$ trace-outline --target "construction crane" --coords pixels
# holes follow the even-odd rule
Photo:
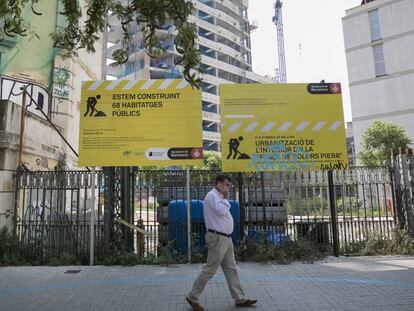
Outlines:
[[[278,57],[279,65],[279,82],[282,83],[287,83],[286,66],[285,56],[284,39],[283,23],[282,14],[282,4],[283,4],[281,0],[276,0],[274,7],[275,11],[275,15],[273,17],[273,21],[276,26],[277,32]]]

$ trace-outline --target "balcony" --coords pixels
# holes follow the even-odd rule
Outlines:
[[[123,38],[123,30],[121,26],[112,26],[108,32],[108,42],[116,44],[117,43]],[[131,23],[131,25],[129,29],[129,33],[133,36],[132,41],[138,41],[142,40],[144,34],[140,31],[141,27],[135,23]]]
[[[222,141],[221,140],[221,134],[217,132],[207,131],[203,131],[203,140],[208,140],[218,142]]]
[[[217,19],[216,27],[217,27],[219,33],[223,32],[224,30],[230,33],[231,33],[238,38],[241,38],[245,36],[246,35],[242,32],[244,31],[239,23],[234,23],[232,24],[225,20],[221,19]]]
[[[202,119],[205,121],[214,122],[219,123],[220,121],[220,116],[219,114],[210,112],[202,111]]]
[[[243,59],[240,52],[233,48],[226,45],[222,43],[213,41],[206,38],[200,37],[198,39],[200,45],[202,45],[206,47],[232,56],[233,57],[237,58],[239,61],[243,61]],[[211,57],[213,57],[204,53],[202,54]]]
[[[217,72],[217,69],[215,67],[207,66],[203,64],[201,64],[200,69],[202,70],[203,74],[207,74],[211,75],[216,76]]]
[[[203,82],[213,85],[219,85],[225,83],[232,83],[230,79],[223,79],[219,77],[214,75],[204,74],[203,75]]]
[[[232,21],[236,21],[238,22],[236,17],[243,18],[241,9],[234,4],[228,0],[223,1],[223,0],[222,1],[217,3],[218,6],[215,8],[212,7],[208,1],[199,1],[195,3],[195,7],[200,9],[210,14],[216,16],[214,17],[223,18],[220,14],[224,14],[227,16],[223,17]],[[224,11],[219,9],[221,8],[220,7],[227,9],[227,11],[233,12],[234,17],[233,17]]]
[[[260,83],[278,83],[278,80],[274,77],[269,77],[260,75],[253,72],[247,71],[246,72],[246,78],[253,81]]]
[[[196,15],[198,18],[211,24],[214,25],[214,10],[213,13],[207,12],[209,13],[203,12],[205,11],[198,10],[198,14]]]
[[[170,60],[162,59],[158,59],[152,58],[150,62],[150,67],[161,69],[167,69],[174,65],[173,64]]]
[[[144,48],[138,48],[132,45],[131,45],[129,49],[129,59],[140,59],[144,57],[146,52]],[[112,46],[107,50],[107,58],[110,59],[115,59],[113,58],[113,54],[117,49],[121,48],[121,44],[117,44]]]
[[[217,14],[217,19],[222,21],[233,27],[239,31],[243,31],[243,27],[242,25],[246,22],[242,20],[239,20],[241,21],[235,19],[229,15],[223,12],[221,12]]]
[[[218,95],[218,86],[213,84],[207,83],[204,80],[203,82],[202,80],[201,85],[202,92],[204,92],[215,95]]]
[[[203,149],[206,151],[213,151],[220,152],[220,142],[214,141],[204,140],[203,143]]]
[[[219,104],[220,100],[219,96],[217,95],[212,94],[204,92],[202,94],[202,100],[208,102],[212,103]]]
[[[203,100],[202,103],[202,111],[209,112],[214,114],[218,114],[218,103],[213,103],[206,101]]]
[[[195,16],[190,16],[189,19],[190,22],[195,23],[200,27],[201,27],[212,33],[219,34],[231,40],[239,42],[240,40],[240,36],[236,34],[235,34],[228,30],[222,27],[213,25],[209,23],[202,20]]]
[[[239,15],[241,15],[241,8],[237,6],[229,0],[223,0],[221,1],[221,5],[222,5],[228,8],[232,11]]]
[[[119,78],[123,77],[124,67],[123,65],[118,66],[114,67],[110,65],[107,65],[106,70],[107,75],[113,76]]]
[[[199,51],[201,55],[204,55],[213,58],[215,58],[215,49],[210,47],[207,47],[203,45],[199,44]]]
[[[217,68],[220,68],[231,73],[238,75],[244,76],[245,74],[245,70],[243,69],[215,59],[202,55],[201,58],[202,63],[203,63],[209,66],[213,66]]]

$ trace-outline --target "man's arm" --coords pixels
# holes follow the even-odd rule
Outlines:
[[[217,197],[213,195],[206,196],[205,201],[209,200],[208,201],[210,207],[211,205],[213,210],[217,215],[221,216],[225,216],[231,206],[228,200],[223,198],[217,198]]]

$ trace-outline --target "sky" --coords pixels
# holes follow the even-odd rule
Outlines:
[[[323,79],[327,82],[342,82],[345,121],[349,122],[352,118],[348,84],[346,61],[342,25],[342,19],[345,15],[346,10],[360,5],[361,0],[283,0],[283,16],[287,78],[288,83],[297,83],[318,82]],[[277,42],[276,27],[272,21],[275,0],[249,0],[249,9],[248,13],[250,22],[255,22],[258,27],[251,35],[253,71],[260,74],[275,76],[275,70],[278,66],[277,53]]]

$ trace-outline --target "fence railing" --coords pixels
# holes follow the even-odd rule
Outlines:
[[[400,227],[407,229],[410,234],[414,237],[414,155],[412,149],[400,149],[394,151],[392,164],[393,168],[394,186],[397,210],[397,216]]]
[[[333,172],[333,199],[329,198],[328,175],[326,171],[305,172],[243,173],[230,174],[233,184],[230,196],[236,226],[233,238],[235,243],[245,239],[252,239],[258,236],[265,237],[269,242],[282,245],[285,240],[307,239],[328,250],[334,243],[334,227],[338,233],[339,245],[341,253],[349,253],[355,246],[374,234],[390,239],[397,218],[392,176],[386,167],[373,169],[361,168]],[[16,228],[20,241],[34,247],[27,256],[41,262],[52,257],[73,256],[81,263],[89,263],[90,211],[95,208],[95,248],[97,258],[104,258],[110,239],[104,237],[110,231],[105,229],[105,201],[108,196],[105,177],[103,171],[97,171],[96,177],[95,204],[91,199],[91,173],[84,171],[69,171],[65,172],[22,172],[18,174],[15,207],[17,213]],[[186,172],[178,170],[149,171],[139,170],[127,175],[130,198],[129,200],[132,224],[150,233],[145,235],[127,228],[122,228],[133,235],[133,251],[143,256],[153,255],[157,256],[163,247],[184,255],[188,250],[186,205],[182,200],[187,200]],[[202,214],[202,202],[207,192],[212,189],[218,171],[190,170],[190,198],[193,202],[192,229],[193,242],[190,250],[205,251],[204,237],[205,229]],[[331,217],[331,203],[335,204],[336,218]]]
[[[323,246],[333,245],[332,222],[329,203],[327,172],[315,172],[297,173],[231,174],[234,186],[229,198],[240,203],[239,233],[235,240],[251,238],[260,233],[275,243],[280,243],[286,239],[311,239]],[[354,245],[366,240],[370,234],[376,234],[386,238],[390,237],[395,224],[395,216],[392,193],[392,185],[388,168],[369,170],[363,168],[357,168],[352,170],[334,172],[335,203],[340,246],[343,253],[351,251]],[[145,237],[145,243],[141,242],[141,249],[145,249],[152,253],[156,253],[159,243],[166,243],[174,237],[187,249],[186,240],[186,219],[183,214],[181,222],[171,216],[169,207],[180,200],[186,199],[185,178],[185,171],[140,171],[134,177],[135,196],[134,205],[136,224],[153,232],[152,237]],[[212,189],[217,171],[191,171],[191,200],[203,200],[207,192]],[[193,222],[193,231],[196,235],[204,232],[203,223]],[[181,233],[173,233],[174,229]],[[203,239],[199,235],[195,239]]]
[[[103,253],[102,243],[103,239],[103,203],[102,199],[103,187],[103,177],[100,171],[96,176],[96,182],[97,188],[96,192],[97,202],[91,202],[91,181],[92,176],[89,172],[81,171],[69,171],[67,172],[20,172],[17,176],[17,188],[18,192],[16,206],[17,217],[16,222],[16,230],[21,242],[33,246],[33,249],[29,248],[30,254],[26,254],[32,259],[41,263],[54,257],[58,258],[63,256],[74,257],[81,263],[87,263],[89,251],[90,227],[90,217],[92,208],[95,208],[96,218],[95,223],[96,251],[99,256]]]

